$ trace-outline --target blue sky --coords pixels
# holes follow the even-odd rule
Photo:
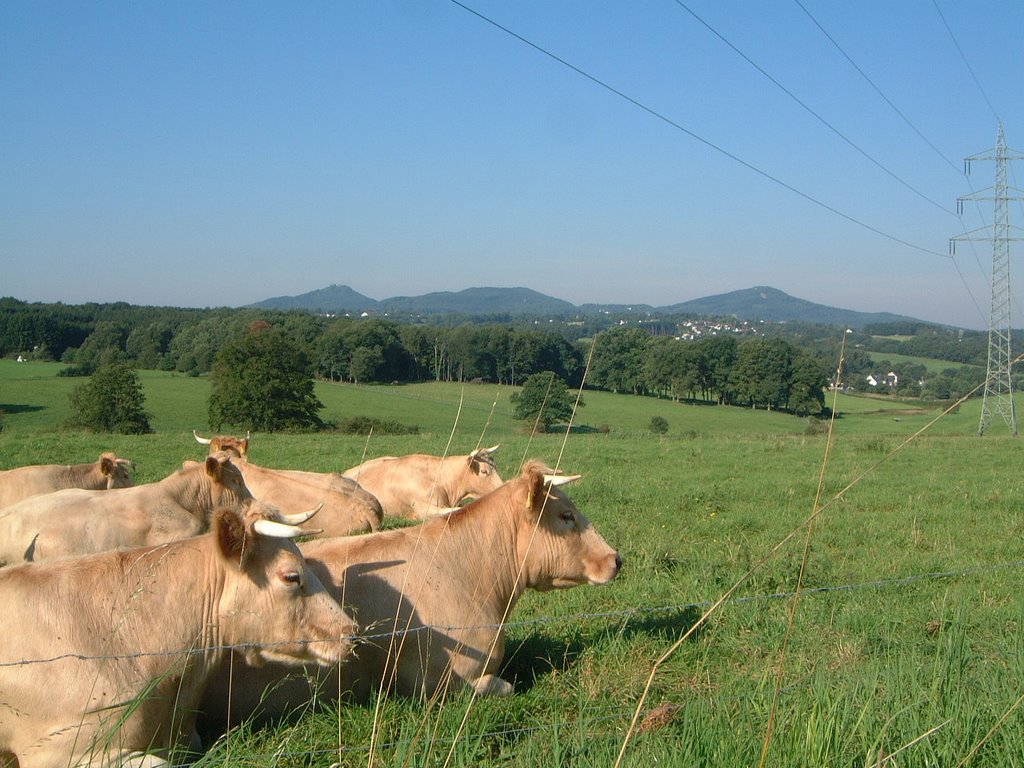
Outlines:
[[[846,4],[830,0],[585,2],[464,0],[475,13],[449,0],[298,3],[0,3],[0,294],[29,301],[106,302],[185,306],[233,306],[342,283],[375,299],[478,286],[524,286],[573,302],[666,304],[763,284],[811,301],[864,311],[889,311],[978,329],[988,323],[990,244],[962,242],[949,258],[948,238],[992,223],[992,203],[968,204],[957,218],[956,198],[992,187],[995,164],[977,161],[965,177],[962,158],[994,148],[1000,119],[1010,148],[1024,148],[1021,77],[1024,4],[1016,0],[867,0]],[[1024,296],[1022,243],[1014,245],[1012,296]],[[1024,206],[1014,202],[1010,220],[1024,224]],[[1024,179],[1024,161],[1009,173],[1012,186]]]

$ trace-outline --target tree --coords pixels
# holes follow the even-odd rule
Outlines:
[[[791,388],[791,364],[794,352],[792,345],[778,337],[766,339],[757,339],[745,342],[739,346],[731,377],[731,384],[737,400],[752,407],[763,406],[770,410],[774,408],[784,408],[788,404]]]
[[[359,347],[351,352],[349,364],[349,378],[355,383],[378,380],[378,372],[385,363],[383,350],[377,345]]]
[[[595,337],[590,376],[592,383],[596,386],[618,393],[645,394],[644,363],[645,350],[652,337],[644,330],[637,328],[616,328],[611,330],[602,332]]]
[[[64,361],[73,364],[79,375],[89,375],[100,368],[125,361],[124,346],[127,335],[126,329],[120,324],[108,321],[99,321],[93,331],[77,350],[65,350]]]
[[[208,409],[211,426],[219,430],[224,424],[256,431],[270,432],[322,427],[322,423],[317,413],[324,406],[314,394],[313,365],[305,348],[289,336],[282,328],[271,326],[265,322],[255,322],[245,332],[228,341],[215,356],[211,372],[211,392]]]
[[[134,370],[128,364],[116,363],[99,367],[89,380],[77,386],[70,395],[70,402],[73,415],[69,422],[71,426],[87,429],[92,431],[128,434],[143,434],[152,432],[148,415],[143,408],[145,399],[140,380]]]
[[[574,400],[563,380],[550,370],[531,375],[527,378],[520,392],[511,395],[510,400],[514,408],[513,415],[515,419],[533,421],[537,423],[540,431],[547,432],[554,423],[568,420],[573,416]],[[581,408],[584,404],[581,399],[577,404]]]
[[[155,321],[135,328],[128,334],[125,344],[125,352],[129,359],[139,368],[155,370],[165,367],[165,358],[174,335],[174,330],[170,324],[166,322]]]
[[[736,359],[738,342],[731,336],[714,336],[696,342],[698,349],[698,366],[702,376],[701,386],[706,397],[710,396],[720,404],[727,404],[733,402],[734,394],[730,384],[733,366]]]
[[[824,388],[828,385],[828,375],[822,364],[811,355],[801,352],[796,352],[791,365],[791,381],[788,408],[791,412],[799,416],[816,415],[823,413],[825,408]]]

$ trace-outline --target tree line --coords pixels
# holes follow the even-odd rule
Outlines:
[[[668,397],[677,400],[703,400],[721,404],[790,411],[799,415],[820,414],[825,409],[824,390],[828,383],[827,369],[822,361],[780,337],[757,337],[741,340],[731,335],[712,336],[693,341],[681,342],[672,337],[652,336],[640,330],[630,328],[605,331],[595,337],[588,381],[591,386],[617,392]]]
[[[124,303],[75,305],[30,303],[0,298],[0,355],[63,361],[68,375],[88,375],[103,365],[124,364],[137,368],[178,371],[191,375],[210,374],[225,346],[259,322],[275,327],[308,359],[312,377],[349,382],[483,381],[520,386],[532,375],[549,371],[576,389],[586,376],[586,386],[616,392],[785,410],[800,414],[820,412],[824,406],[821,391],[837,361],[842,334],[836,328],[797,323],[762,324],[752,337],[724,332],[685,342],[672,336],[679,324],[663,319],[656,322],[611,317],[546,320],[519,318],[487,323],[462,317],[399,320],[383,317],[330,317],[298,310],[284,311],[250,308],[197,309],[135,306]],[[905,361],[876,361],[862,347],[893,349],[895,353],[939,356],[955,361],[984,361],[985,334],[927,326],[890,324],[849,333],[844,380],[861,382],[867,373],[900,372],[899,394],[946,399],[969,391],[985,373],[965,366],[928,374],[922,366]]]

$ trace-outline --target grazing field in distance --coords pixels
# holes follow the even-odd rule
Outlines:
[[[315,711],[274,727],[238,730],[216,742],[197,766],[613,766],[624,744],[623,766],[757,766],[768,741],[765,766],[889,766],[1024,765],[1024,715],[1018,705],[1024,688],[1024,485],[1022,443],[995,421],[984,439],[976,436],[981,401],[970,401],[945,417],[936,405],[841,396],[832,437],[789,415],[586,391],[572,432],[530,437],[511,417],[508,386],[432,384],[381,387],[317,384],[329,422],[363,415],[419,427],[415,435],[255,434],[250,457],[267,466],[339,471],[374,456],[415,452],[460,453],[501,443],[495,458],[503,478],[513,477],[528,457],[584,476],[566,492],[624,559],[622,573],[607,586],[525,594],[509,621],[505,676],[517,689],[508,699],[474,699],[462,693],[435,704],[396,699]],[[91,461],[105,449],[137,460],[136,483],[156,480],[206,451],[192,439],[192,428],[208,434],[206,378],[141,371],[154,434],[137,437],[63,431],[68,393],[80,380],[55,377],[60,365],[0,363],[0,466]],[[647,427],[655,414],[668,420],[668,434],[654,436]],[[722,597],[723,601],[678,648],[675,643]]]

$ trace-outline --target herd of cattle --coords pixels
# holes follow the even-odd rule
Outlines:
[[[417,455],[375,458],[340,474],[268,469],[249,461],[249,438],[196,436],[211,451],[204,462],[189,462],[159,482],[133,486],[129,460],[105,453],[93,465],[33,465],[0,472],[0,609],[10,626],[0,647],[0,767],[163,765],[172,752],[201,750],[200,733],[217,735],[239,721],[275,719],[316,699],[366,701],[376,692],[434,698],[452,687],[505,696],[513,686],[498,675],[504,654],[504,623],[525,588],[544,590],[610,582],[620,570],[621,559],[559,488],[579,477],[557,474],[533,460],[510,482],[501,482],[491,448],[452,458]],[[415,523],[379,530],[386,516],[411,518]]]

